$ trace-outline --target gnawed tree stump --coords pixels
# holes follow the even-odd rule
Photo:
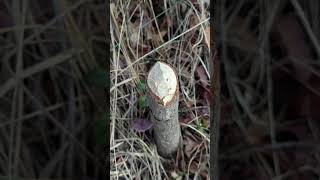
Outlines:
[[[180,143],[181,132],[178,117],[179,88],[179,85],[177,75],[174,69],[169,65],[165,63],[159,61],[153,66],[149,72],[147,79],[148,95],[148,100],[151,112],[150,113],[151,120],[153,121],[154,127],[154,131],[155,139],[158,151],[161,156],[168,157],[176,151]]]

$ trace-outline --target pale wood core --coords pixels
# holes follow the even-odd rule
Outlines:
[[[162,100],[164,106],[165,105],[171,101],[175,94],[177,86],[177,78],[175,73],[173,69],[168,65],[164,63],[158,61],[151,69],[148,75],[147,82],[148,85],[150,89],[158,98]]]

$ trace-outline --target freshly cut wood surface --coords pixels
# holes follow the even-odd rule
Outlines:
[[[163,105],[165,105],[172,100],[176,91],[177,85],[177,78],[175,73],[172,68],[168,65],[164,63],[160,62],[157,62],[152,68],[149,73],[147,81],[148,85],[150,89],[163,103]]]

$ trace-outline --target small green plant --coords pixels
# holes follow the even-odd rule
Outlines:
[[[141,110],[144,110],[147,106],[146,88],[146,84],[144,80],[142,80],[137,84],[137,88],[140,95],[138,102],[138,104]]]
[[[196,121],[196,129],[200,131],[203,131],[204,127],[204,124],[202,123],[202,119],[198,119],[200,120]]]
[[[144,92],[145,92],[146,88],[146,84],[144,80],[142,80],[138,83],[137,87],[139,91]]]
[[[137,103],[139,103],[139,107],[142,109],[145,109],[147,107],[146,96],[147,95],[144,95],[139,98],[139,102]]]

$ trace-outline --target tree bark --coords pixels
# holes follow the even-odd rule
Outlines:
[[[161,156],[166,157],[170,157],[178,148],[180,143],[181,135],[181,131],[178,119],[179,88],[178,79],[176,73],[173,68],[169,65],[165,63],[161,62],[157,62],[151,69],[148,74],[147,84],[148,88],[148,99],[150,110],[150,117],[154,125],[154,130],[155,140],[157,147],[158,152]]]

